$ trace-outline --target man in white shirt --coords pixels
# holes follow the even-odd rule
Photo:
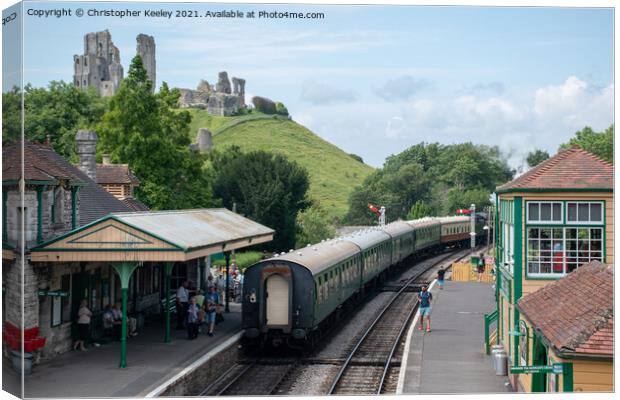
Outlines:
[[[189,300],[188,281],[183,281],[182,285],[177,289],[176,297],[177,307],[177,325],[176,329],[184,329],[184,325],[187,313],[189,306]]]

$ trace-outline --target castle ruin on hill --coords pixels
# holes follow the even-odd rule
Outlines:
[[[204,80],[201,80],[195,90],[187,89],[179,89],[181,93],[179,104],[182,107],[193,107],[206,108],[209,114],[220,116],[229,116],[234,114],[246,107],[245,102],[245,80],[240,78],[232,77],[232,85],[227,73],[223,71],[218,74],[218,81],[214,87]]]
[[[109,31],[93,32],[84,35],[84,55],[74,55],[74,72],[73,81],[75,86],[84,90],[90,87],[95,87],[102,96],[112,96],[117,93],[124,73],[121,63],[119,49],[114,45]],[[207,109],[209,114],[219,116],[228,116],[236,114],[240,110],[246,108],[245,99],[245,79],[233,77],[229,80],[227,72],[223,71],[218,74],[218,82],[213,86],[206,81],[202,79],[195,90],[187,89],[179,89],[181,94],[179,101],[179,107],[195,107]],[[154,93],[156,78],[156,47],[154,37],[140,33],[137,37],[136,54],[141,56],[143,64],[149,78],[153,83],[152,89]]]
[[[124,72],[121,64],[119,49],[114,45],[109,31],[93,32],[84,35],[84,55],[74,55],[74,72],[73,81],[75,86],[85,90],[89,87],[95,87],[102,96],[112,96],[118,91]],[[141,34],[137,36],[137,54],[141,56],[145,68],[149,77],[153,83],[153,91],[155,84],[155,42],[152,36]]]

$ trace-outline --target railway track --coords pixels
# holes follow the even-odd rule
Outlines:
[[[394,386],[394,375],[388,373],[400,368],[400,361],[395,361],[394,356],[412,317],[417,309],[418,304],[417,293],[409,289],[431,268],[451,257],[451,254],[433,263],[427,268],[416,272],[404,282],[392,299],[384,308],[368,328],[361,336],[345,361],[331,384],[328,394],[364,395],[372,395],[384,393]],[[457,259],[463,258],[461,254]]]
[[[247,363],[238,363],[234,365],[212,384],[203,391],[199,396],[231,396],[254,395],[271,395],[276,394],[280,383],[287,378],[297,365],[298,359],[270,359],[266,360],[257,360]]]
[[[372,394],[383,393],[382,389],[386,387],[388,392],[396,385],[393,371],[398,371],[401,361],[395,361],[394,355],[398,352],[398,345],[408,323],[416,309],[419,283],[432,268],[452,257],[456,259],[462,258],[461,252],[452,252],[436,260],[423,262],[409,270],[410,276],[396,283],[389,284],[383,290],[397,292],[392,299],[371,324],[351,352],[348,358],[341,357],[333,359],[316,358],[311,355],[284,358],[280,357],[254,358],[239,361],[226,371],[215,381],[201,392],[199,396],[285,395],[298,370],[304,366],[324,364],[342,366],[328,393],[333,394]]]

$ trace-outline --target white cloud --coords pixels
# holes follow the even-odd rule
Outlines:
[[[378,99],[363,96],[353,103],[325,106],[321,105],[289,107],[295,116],[295,108],[300,108],[298,113],[312,130],[348,152],[353,152],[363,157],[365,161],[375,166],[381,166],[386,156],[399,153],[412,145],[422,142],[459,143],[469,141],[479,144],[497,145],[507,157],[511,166],[517,168],[525,163],[526,154],[535,149],[543,149],[554,155],[561,143],[567,142],[576,132],[587,125],[598,131],[603,130],[613,123],[613,84],[603,88],[594,86],[575,77],[569,77],[563,84],[542,87],[518,96],[508,90],[504,95],[491,97],[472,95],[425,97],[414,101],[384,102]]]
[[[397,78],[389,80],[380,87],[375,89],[374,92],[385,100],[391,102],[410,99],[420,91],[430,86],[432,84],[426,79],[417,79],[409,75],[404,75]]]
[[[551,85],[536,90],[534,109],[541,125],[546,128],[555,124],[559,124],[569,128],[579,128],[585,125],[591,125],[603,120],[611,120],[613,105],[613,84],[605,88],[601,88],[591,85],[572,75],[561,85],[555,86]]]
[[[357,99],[359,95],[354,90],[340,88],[312,80],[306,80],[303,84],[300,97],[302,101],[310,103],[315,105],[336,103],[339,102],[351,102]]]

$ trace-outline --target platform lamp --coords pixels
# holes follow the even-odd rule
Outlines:
[[[489,226],[485,224],[486,225],[482,228],[487,232],[487,239],[486,243],[487,247],[489,246],[490,234],[490,228]]]
[[[472,252],[474,249],[476,244],[476,240],[475,238],[476,234],[475,229],[475,204],[471,204],[470,208],[471,214],[471,223],[470,230],[471,242],[471,246]]]

